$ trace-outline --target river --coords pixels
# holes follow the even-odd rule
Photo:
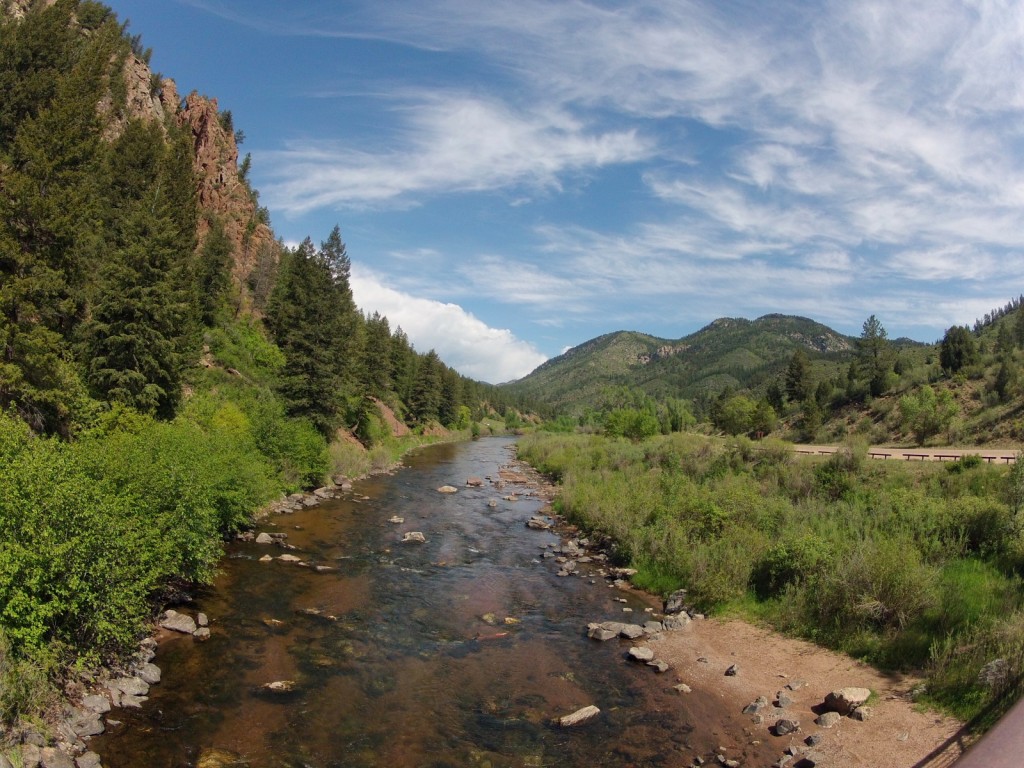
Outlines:
[[[195,766],[205,750],[218,749],[238,754],[249,767],[328,768],[386,766],[390,768],[689,765],[696,754],[712,760],[717,743],[718,703],[713,695],[681,695],[672,689],[676,677],[624,661],[625,641],[595,642],[583,634],[588,621],[643,621],[653,600],[638,593],[611,588],[586,565],[581,575],[557,577],[555,560],[540,558],[543,547],[561,542],[555,533],[527,529],[525,522],[543,503],[525,494],[513,502],[503,498],[516,489],[465,488],[466,478],[493,476],[514,457],[511,439],[493,438],[435,446],[411,454],[397,474],[360,480],[352,494],[311,509],[262,521],[261,530],[284,532],[303,560],[332,568],[323,572],[278,561],[259,562],[261,555],[283,551],[254,543],[231,543],[216,582],[187,609],[209,614],[212,636],[205,644],[181,635],[162,639],[155,661],[164,675],[141,710],[117,710],[109,716],[121,722],[90,743],[110,768]],[[594,703],[602,715],[572,730],[553,727],[550,720]],[[296,682],[291,693],[269,694],[262,686],[282,679]],[[399,543],[407,531],[422,531],[426,543]],[[457,494],[439,494],[436,489],[446,483],[460,488]]]

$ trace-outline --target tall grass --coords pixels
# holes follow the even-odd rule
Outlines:
[[[914,465],[869,461],[860,438],[830,458],[795,458],[787,445],[773,441],[759,446],[743,440],[727,442],[689,434],[655,437],[640,444],[596,436],[536,434],[520,440],[520,457],[561,480],[558,507],[574,522],[613,539],[618,558],[638,569],[637,583],[661,594],[684,586],[701,609],[738,611],[884,667],[923,670],[930,676],[932,700],[963,716],[973,715],[1019,684],[1024,672],[1024,616],[1020,575],[1024,570],[1024,540],[1009,503],[1007,468],[969,463],[951,470],[940,464]],[[1006,659],[1006,671],[998,686],[978,679],[982,666],[998,658]]]

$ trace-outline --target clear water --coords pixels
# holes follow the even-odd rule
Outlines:
[[[670,689],[676,678],[624,662],[625,644],[589,641],[583,634],[587,621],[624,620],[620,595],[597,576],[557,577],[555,561],[539,559],[543,544],[559,542],[555,534],[526,529],[525,521],[541,507],[537,499],[503,500],[510,489],[464,488],[466,478],[496,474],[512,457],[509,439],[485,439],[470,443],[436,446],[414,454],[397,474],[360,481],[354,491],[370,498],[334,500],[307,511],[266,519],[261,529],[283,531],[305,560],[337,569],[322,573],[282,562],[260,563],[258,557],[283,550],[254,544],[232,544],[217,582],[190,607],[210,615],[212,638],[202,645],[183,635],[162,640],[156,660],[165,676],[141,710],[118,710],[110,715],[124,723],[91,742],[107,767],[119,768],[192,766],[211,748],[236,753],[248,766],[436,768],[447,766],[683,766],[699,753],[710,759],[721,740],[721,705],[713,694],[681,696]],[[599,717],[575,729],[554,728],[549,721],[591,703],[603,710]],[[294,692],[269,695],[261,686],[276,680],[295,680]],[[639,595],[628,596],[637,620],[652,603]],[[401,533],[423,531],[426,544],[401,544]],[[435,489],[447,483],[460,488],[458,494],[440,495]],[[771,761],[753,745],[746,755],[762,763]],[[405,518],[403,525],[387,522],[394,515]]]

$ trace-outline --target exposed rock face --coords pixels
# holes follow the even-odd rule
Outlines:
[[[31,7],[36,4],[34,0],[0,0],[0,13],[11,16],[16,19],[20,19],[24,17]],[[48,7],[54,4],[57,0],[43,0],[42,7]]]
[[[259,264],[261,257],[270,258],[276,263],[278,255],[273,233],[267,225],[257,220],[258,205],[251,197],[247,185],[238,177],[238,149],[234,134],[222,124],[217,100],[205,97],[193,92],[186,98],[184,107],[177,116],[179,125],[188,126],[192,133],[194,152],[194,168],[197,180],[199,206],[202,211],[214,214],[223,222],[227,237],[234,244],[235,254],[232,275],[237,284],[243,285]],[[201,216],[198,235],[201,245],[208,231],[208,226]]]
[[[170,91],[175,94],[175,102],[167,103],[159,90],[153,89],[153,72],[145,61],[131,52],[125,59],[122,71],[125,87],[125,108],[123,114],[112,115],[112,103],[109,96],[105,97],[98,107],[101,115],[106,115],[107,124],[104,133],[104,138],[111,142],[121,135],[129,118],[136,118],[163,126],[168,115],[174,116],[178,109],[175,84],[170,80],[162,81],[161,88],[169,86]]]

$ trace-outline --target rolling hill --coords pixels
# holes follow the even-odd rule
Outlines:
[[[856,340],[808,318],[770,313],[753,321],[741,318],[720,318],[694,333],[676,340],[665,339],[638,332],[620,331],[604,335],[581,344],[546,362],[524,378],[504,385],[517,394],[569,411],[578,411],[595,402],[604,388],[622,386],[639,389],[655,398],[671,397],[694,398],[705,392],[715,393],[725,388],[761,390],[779,376],[796,350],[803,349],[819,368],[847,360],[853,353]]]

